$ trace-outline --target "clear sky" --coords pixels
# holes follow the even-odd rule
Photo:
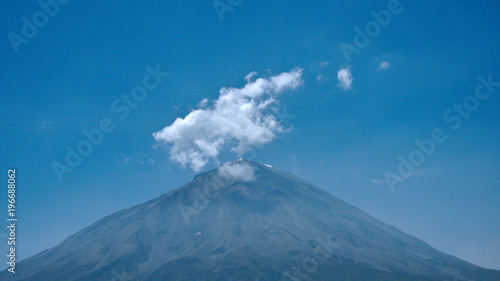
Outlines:
[[[421,239],[438,249],[485,267],[500,269],[500,145],[499,141],[500,41],[500,1],[286,1],[238,0],[202,1],[67,1],[60,0],[43,8],[35,1],[8,1],[0,2],[1,107],[0,159],[6,187],[8,168],[17,168],[18,256],[23,259],[58,244],[68,236],[109,214],[156,197],[190,181],[197,172],[171,160],[173,154],[156,133],[196,110],[211,118],[220,113],[215,106],[221,88],[233,87],[235,92],[259,78],[269,81],[281,73],[300,72],[300,83],[272,97],[275,112],[263,114],[279,123],[253,152],[247,149],[259,141],[249,141],[241,149],[245,157],[291,171],[381,220]],[[66,165],[67,147],[74,149],[86,139],[82,131],[107,131],[80,163],[74,159],[73,168]],[[217,147],[217,157],[210,158],[196,170],[206,171],[238,156],[228,144]],[[7,187],[0,193],[0,212],[7,218]],[[73,170],[58,177],[54,170],[54,161]],[[6,253],[6,230],[4,226],[0,231],[0,249]],[[222,140],[243,136],[226,132]],[[137,100],[125,100],[134,88]],[[136,87],[144,85],[149,87],[145,95]],[[403,162],[406,170],[400,175],[397,168]],[[254,70],[257,74],[245,81],[245,77]],[[415,140],[427,143],[421,150]],[[182,142],[178,142],[180,149],[190,149]],[[424,139],[433,139],[434,146]]]

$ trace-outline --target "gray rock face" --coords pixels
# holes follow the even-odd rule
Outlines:
[[[233,174],[216,169],[196,176],[192,182],[160,197],[106,217],[68,238],[58,246],[40,253],[18,264],[16,274],[0,272],[0,280],[62,280],[66,281],[79,280],[205,280],[381,280],[457,280],[500,281],[500,271],[484,269],[438,251],[418,239],[381,222],[313,185],[289,173],[276,170],[268,165],[238,159],[229,165]],[[240,177],[242,172],[252,171],[253,176]]]

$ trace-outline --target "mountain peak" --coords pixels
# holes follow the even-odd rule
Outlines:
[[[255,162],[244,158],[239,158],[233,161],[225,163],[230,165],[237,164],[245,164],[252,165],[257,167],[261,167],[263,166],[268,168],[272,168],[272,166],[268,164]]]
[[[106,217],[66,239],[63,243],[19,263],[15,276],[5,271],[0,274],[0,280],[69,280],[111,280],[118,275],[124,280],[354,280],[420,280],[425,281],[450,279],[491,281],[500,279],[499,271],[486,270],[440,252],[421,241],[381,222],[295,175],[250,160],[238,159],[196,176],[193,181],[160,197]]]
[[[210,177],[210,178],[217,177],[222,178],[229,181],[237,181],[248,182],[256,180],[256,174],[259,174],[259,170],[262,169],[271,170],[278,173],[278,170],[273,169],[271,165],[256,162],[242,158],[239,158],[233,161],[224,163],[224,164],[212,170],[194,176],[193,181],[198,181],[203,178]]]

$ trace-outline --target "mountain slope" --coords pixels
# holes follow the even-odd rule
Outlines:
[[[459,280],[500,280],[500,272],[484,269],[438,251],[421,241],[375,219],[367,214],[292,174],[279,171],[269,166],[244,160],[238,160],[218,169],[196,176],[192,182],[160,197],[106,217],[68,238],[62,243],[18,264],[16,275],[4,271],[0,275],[1,280],[239,280]]]

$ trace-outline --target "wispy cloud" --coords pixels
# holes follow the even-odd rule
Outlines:
[[[251,79],[258,74],[257,72],[253,71],[251,72],[245,76],[245,78],[244,79],[248,82],[246,83],[250,83]]]
[[[303,84],[302,75],[302,69],[296,68],[291,71],[267,78],[259,78],[254,81],[250,81],[251,77],[255,75],[253,72],[246,76],[247,84],[241,88],[221,88],[219,97],[207,108],[194,110],[183,118],[177,118],[172,124],[153,134],[156,141],[166,144],[169,150],[170,160],[184,166],[189,165],[194,171],[198,171],[211,161],[218,163],[217,159],[220,152],[226,148],[240,156],[251,147],[267,144],[275,138],[277,133],[285,131],[280,123],[272,113],[276,109],[278,101],[277,96],[284,91],[294,89]]]
[[[350,70],[350,66],[346,68],[341,68],[337,73],[337,77],[339,82],[338,86],[347,91],[348,90],[352,89],[352,83],[354,79],[353,80],[352,74]]]
[[[319,82],[323,81],[328,79],[328,76],[322,73],[325,69],[326,68],[329,66],[330,62],[326,61],[324,61],[319,63],[320,68],[317,68],[318,72],[317,77],[316,75],[316,80]]]
[[[402,178],[407,179],[408,179],[415,176],[421,176],[430,174],[434,171],[433,170],[425,169],[419,169],[421,170],[416,170],[412,172],[402,176]],[[370,182],[372,182],[376,184],[383,185],[387,184],[387,180],[383,179],[370,179]]]
[[[144,154],[139,153],[135,153],[132,155],[130,155],[123,153],[124,154],[114,155],[115,161],[121,164],[126,165],[133,164],[146,165],[144,164],[154,165],[155,163],[154,159],[148,157]]]
[[[237,181],[242,181],[246,182],[255,180],[255,167],[245,162],[237,161],[230,163],[226,163],[222,166],[218,168],[219,174],[223,176],[231,179]]]
[[[382,185],[387,183],[387,181],[383,179],[370,179],[370,182],[372,182],[376,184]]]
[[[390,63],[386,61],[382,61],[382,63],[381,61],[377,70],[379,71],[381,70],[385,70],[389,68],[390,67]]]
[[[42,130],[53,130],[55,129],[55,125],[50,121],[46,120],[41,120],[43,121],[38,122],[37,127],[37,129]]]
[[[205,98],[203,100],[198,103],[196,107],[198,108],[202,108],[206,107],[207,103],[208,105],[208,100],[209,99]]]
[[[323,80],[327,77],[326,75],[318,74],[316,77],[317,81],[319,82]]]

